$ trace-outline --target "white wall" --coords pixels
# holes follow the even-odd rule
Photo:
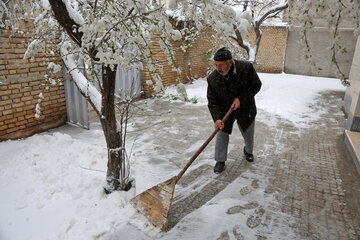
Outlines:
[[[315,65],[305,59],[305,52],[306,46],[300,41],[301,35],[297,28],[289,30],[287,42],[285,62],[284,65],[284,72],[289,73],[315,76],[330,77],[338,77],[335,64],[332,63],[332,53],[330,49],[333,39],[332,35],[328,29],[319,27],[312,30],[308,30],[308,38],[311,51],[315,64]],[[340,40],[341,46],[346,47],[346,53],[337,56],[337,60],[343,73],[348,77],[355,49],[356,39],[351,28],[344,28],[339,31],[341,36]]]

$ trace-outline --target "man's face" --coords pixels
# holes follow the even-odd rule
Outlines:
[[[219,73],[223,76],[225,76],[228,72],[230,69],[232,65],[232,60],[227,60],[229,61],[214,61],[214,63],[216,67],[216,71]]]

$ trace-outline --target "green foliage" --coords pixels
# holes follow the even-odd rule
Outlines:
[[[192,97],[194,98],[189,99],[189,103],[190,102],[194,104],[198,103],[198,101],[197,97]]]

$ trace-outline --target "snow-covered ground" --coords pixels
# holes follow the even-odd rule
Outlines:
[[[186,162],[174,160],[180,156],[194,153],[206,138],[190,143],[192,136],[203,130],[210,134],[212,130],[212,123],[207,110],[206,89],[206,79],[200,79],[191,84],[185,85],[189,98],[197,97],[197,103],[185,103],[164,98],[146,99],[136,104],[143,109],[144,115],[135,116],[130,125],[128,147],[131,158],[131,167],[132,175],[136,180],[136,188],[128,192],[116,192],[110,195],[105,195],[102,188],[105,180],[107,155],[104,137],[100,125],[96,123],[91,124],[91,130],[85,130],[68,125],[21,140],[0,142],[0,240],[46,239],[214,239],[231,223],[243,220],[236,215],[220,216],[231,206],[245,200],[238,199],[233,195],[242,183],[237,179],[207,203],[181,220],[177,225],[166,233],[161,233],[149,225],[142,215],[138,214],[129,203],[129,198],[177,174]],[[270,115],[275,115],[302,127],[306,126],[306,121],[315,120],[320,116],[309,107],[320,92],[329,90],[346,91],[338,79],[321,78],[284,74],[259,74],[263,84],[262,88],[256,97],[258,109]],[[194,162],[194,167],[199,167],[202,163],[213,164],[211,157],[214,152],[208,150],[203,153],[205,157],[198,163]],[[237,230],[250,239],[256,239],[256,233],[238,224]],[[275,239],[291,239],[283,233],[291,235],[291,229],[272,233]],[[271,125],[273,120],[269,118],[258,116],[258,121]],[[212,173],[198,181],[212,181],[214,174]],[[159,141],[155,134],[167,136],[168,141]],[[270,200],[261,196],[259,191],[260,205]],[[175,94],[175,88],[169,87],[165,94]],[[244,172],[243,175],[251,179],[252,172]],[[186,114],[192,111],[200,114]],[[169,109],[161,108],[169,105]],[[190,128],[193,124],[198,127]],[[188,132],[183,131],[187,127]]]

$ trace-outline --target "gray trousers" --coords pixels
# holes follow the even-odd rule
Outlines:
[[[216,136],[215,153],[215,160],[219,162],[225,162],[227,159],[228,150],[229,138],[229,134],[222,132],[224,131],[219,131]],[[245,149],[247,153],[253,153],[254,138],[255,124],[255,120],[246,130],[244,133],[238,123],[237,124],[244,139],[245,145]]]

